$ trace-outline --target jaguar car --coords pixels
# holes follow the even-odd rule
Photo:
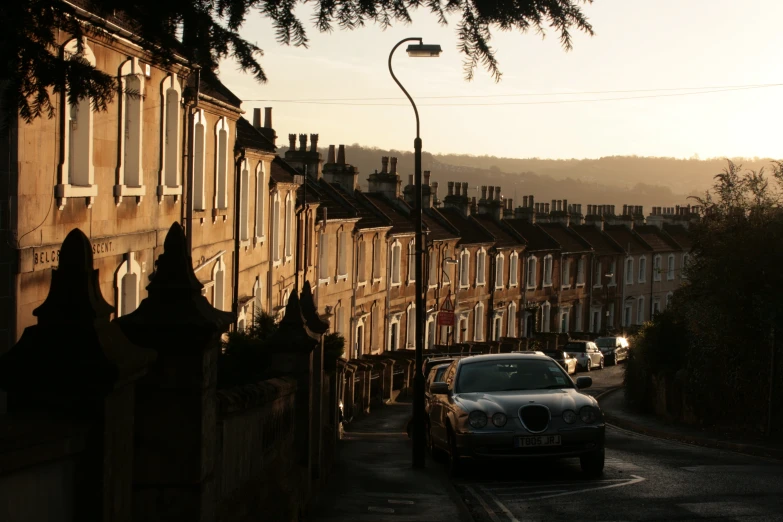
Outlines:
[[[579,377],[574,382],[558,363],[544,355],[528,353],[471,356],[452,362],[443,376],[443,382],[430,383],[432,397],[428,438],[431,451],[445,451],[452,473],[459,473],[467,461],[494,460],[521,460],[547,458],[579,458],[582,470],[587,476],[599,476],[603,472],[605,457],[605,425],[602,412],[596,400],[580,391],[592,385],[591,377]]]

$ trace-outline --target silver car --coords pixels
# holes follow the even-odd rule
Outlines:
[[[432,398],[430,406],[430,439],[434,449],[444,450],[448,454],[451,471],[457,473],[465,460],[500,459],[532,459],[544,457],[579,457],[583,472],[592,476],[601,475],[604,465],[605,423],[596,399],[578,391],[591,386],[592,378],[580,376],[575,383],[556,361],[544,355],[518,353],[482,355],[462,359],[451,364],[444,375],[444,382],[433,382],[430,387]]]
[[[586,371],[590,371],[593,369],[603,369],[605,364],[605,359],[603,354],[594,342],[588,341],[573,340],[568,342],[564,345],[563,350],[576,359],[579,369]]]

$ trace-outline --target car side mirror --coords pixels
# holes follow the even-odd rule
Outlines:
[[[576,387],[579,389],[585,389],[591,387],[593,382],[591,377],[583,376],[582,377],[578,377],[576,381]]]
[[[430,386],[430,393],[437,395],[444,395],[448,394],[448,384],[444,382],[433,382]]]

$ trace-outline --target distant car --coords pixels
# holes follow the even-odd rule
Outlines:
[[[433,382],[441,382],[443,374],[449,366],[452,359],[450,359],[445,363],[441,363],[430,367],[429,371],[425,374],[426,378],[425,385],[425,427],[426,433],[429,433],[429,419],[428,417],[432,395],[430,391],[430,387]],[[409,418],[406,429],[409,438],[412,437],[413,418]]]
[[[433,395],[430,411],[430,438],[434,448],[447,452],[451,472],[457,473],[466,460],[524,460],[545,457],[556,458],[579,457],[583,473],[591,476],[601,475],[605,459],[605,426],[602,412],[596,399],[579,391],[592,385],[592,378],[584,376],[577,378],[575,383],[555,361],[548,356],[526,353],[480,355],[464,358],[450,364],[444,376],[445,382],[433,382],[430,389]]]
[[[600,337],[595,340],[596,344],[605,357],[607,364],[616,364],[623,360],[627,360],[629,356],[629,343],[625,337]]]
[[[456,358],[449,356],[439,356],[434,357],[429,357],[423,361],[423,375],[427,378],[432,367],[442,364],[451,362]]]
[[[564,351],[557,351],[554,350],[550,351],[539,352],[554,359],[569,375],[576,373],[578,364],[576,359],[566,352]]]
[[[595,368],[602,369],[604,366],[604,356],[593,341],[573,340],[566,343],[562,349],[577,360],[579,368],[585,371],[590,371]]]

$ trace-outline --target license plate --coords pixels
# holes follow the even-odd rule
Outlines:
[[[561,435],[545,435],[543,436],[515,437],[515,447],[520,448],[527,448],[549,446],[561,446]]]

